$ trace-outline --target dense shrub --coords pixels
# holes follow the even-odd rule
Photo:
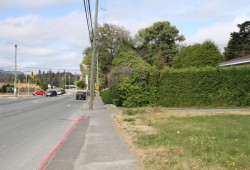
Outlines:
[[[122,100],[120,99],[113,99],[113,101],[112,101],[115,106],[120,107],[122,106]]]
[[[120,99],[120,98],[115,91],[116,90],[110,89],[106,90],[104,90],[100,92],[101,98],[102,96],[102,102],[103,100],[104,104],[113,104],[113,99]]]
[[[174,68],[184,68],[195,67],[199,68],[209,66],[216,66],[224,60],[224,56],[221,54],[219,49],[215,44],[215,43],[209,40],[208,40],[201,44],[198,44],[192,45],[182,48],[176,57],[174,58],[173,65]]]
[[[162,72],[159,83],[158,101],[160,105],[168,107],[204,107],[208,106],[217,107],[247,106],[250,106],[250,67],[232,67],[228,68],[205,68],[197,69],[193,68],[176,70],[177,69],[167,69]]]
[[[150,78],[154,70],[154,68],[152,67],[142,59],[133,52],[130,52],[126,53],[121,53],[118,58],[114,59],[112,65],[113,63],[113,67],[111,72],[110,77],[112,83],[111,84],[115,89],[119,95],[123,102],[123,106],[128,107],[140,107],[146,105],[150,103],[149,98],[150,95],[149,90]]]
[[[2,86],[1,91],[2,92],[7,92],[7,87],[13,87],[15,86],[8,84],[6,84]]]

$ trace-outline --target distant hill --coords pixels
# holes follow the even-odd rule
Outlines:
[[[13,82],[14,81],[14,77],[15,73],[14,71],[8,71],[0,70],[0,82],[9,83],[9,82]],[[17,72],[17,75],[20,76],[20,74],[23,78],[24,73],[22,72]]]

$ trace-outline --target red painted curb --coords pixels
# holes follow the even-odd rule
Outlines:
[[[44,168],[47,164],[51,158],[58,149],[63,143],[66,139],[75,126],[83,119],[83,116],[80,116],[68,130],[63,136],[62,138],[52,150],[49,154],[44,160],[40,166],[39,166],[38,170],[43,170]]]

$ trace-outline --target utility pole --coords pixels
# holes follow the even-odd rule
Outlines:
[[[70,74],[69,76],[69,90],[70,88]]]
[[[66,73],[64,74],[65,78],[65,82],[64,89],[66,89]]]
[[[17,97],[17,44],[15,44],[15,72],[14,85],[14,97]]]
[[[94,91],[94,87],[95,71],[96,55],[96,42],[97,28],[98,12],[98,2],[100,1],[96,0],[95,14],[94,27],[93,43],[92,47],[93,46],[92,52],[91,67],[91,73],[90,90],[90,94],[89,109],[93,109],[93,105]]]
[[[97,57],[96,62],[97,60],[96,65],[97,63],[96,69],[97,73],[96,74],[96,86],[98,89],[97,90],[99,91],[99,66],[98,59],[99,55],[98,57],[98,51],[97,53]]]

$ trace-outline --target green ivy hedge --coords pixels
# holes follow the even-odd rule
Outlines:
[[[101,91],[100,92],[100,93],[102,100],[104,103],[105,104],[113,104],[113,99],[120,99],[120,98],[117,94],[115,90],[109,89]]]
[[[180,70],[172,69],[167,69],[162,72],[160,76],[158,87],[158,104],[167,107],[205,107],[209,106],[216,107],[222,107],[245,106],[250,106],[250,67],[230,67],[226,68],[200,68],[178,69]]]

